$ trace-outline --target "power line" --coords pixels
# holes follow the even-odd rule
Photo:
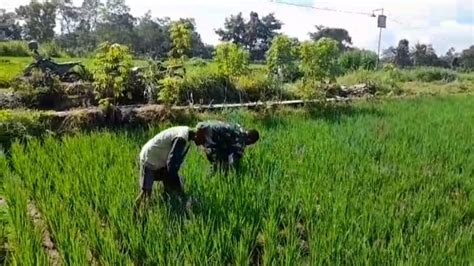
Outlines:
[[[324,11],[331,12],[344,13],[349,14],[364,15],[369,16],[373,16],[373,13],[362,12],[356,11],[351,11],[338,9],[322,7],[318,7],[307,5],[300,4],[294,3],[285,2],[281,1],[269,0],[272,2],[274,2],[278,4],[282,4],[286,5],[299,7],[308,8]]]

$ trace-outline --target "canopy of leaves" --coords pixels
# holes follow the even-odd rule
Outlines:
[[[462,66],[467,69],[474,69],[474,46],[473,44],[470,48],[463,50],[460,57],[460,61]]]
[[[54,38],[55,34],[54,29],[56,25],[56,18],[57,4],[48,1],[41,3],[37,1],[31,1],[30,4],[21,6],[16,9],[16,14],[24,20],[24,24],[23,29],[25,37],[37,40],[41,42],[50,41]]]
[[[225,28],[216,30],[216,34],[220,36],[220,41],[229,41],[240,45],[249,51],[252,59],[255,60],[261,60],[265,58],[265,53],[269,48],[273,37],[277,35],[277,31],[281,29],[282,22],[276,19],[276,17],[271,13],[265,16],[260,19],[258,14],[255,12],[251,12],[248,22],[242,16],[242,12],[236,15],[232,15],[225,20],[224,27]]]
[[[352,46],[352,39],[349,34],[347,30],[340,28],[334,28],[326,27],[322,25],[317,25],[315,26],[317,30],[318,31],[308,33],[309,37],[314,41],[317,41],[323,38],[330,38],[336,41],[337,41],[339,50],[342,51],[348,49],[351,44]]]

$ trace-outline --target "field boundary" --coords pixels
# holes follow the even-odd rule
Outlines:
[[[42,246],[45,250],[51,265],[55,266],[59,266],[63,265],[61,261],[61,257],[56,245],[53,240],[52,235],[49,231],[41,213],[33,201],[29,201],[27,207],[30,218],[34,225],[41,233],[42,242]]]
[[[10,110],[6,110],[6,119],[0,123],[6,129],[0,141],[7,151],[14,139],[24,139],[31,136],[42,137],[45,133],[62,134],[100,128],[113,128],[131,126],[145,126],[165,122],[182,123],[187,124],[201,118],[201,113],[243,108],[251,110],[271,110],[280,107],[292,107],[296,108],[310,104],[348,104],[366,101],[374,102],[390,100],[407,99],[418,99],[428,96],[416,95],[403,95],[399,96],[376,96],[354,97],[338,97],[325,99],[276,101],[264,102],[255,102],[235,104],[196,105],[180,106],[170,106],[157,104],[113,106],[107,108],[93,107],[63,111]],[[445,95],[437,94],[427,97],[441,97],[451,95],[474,95],[473,93],[457,93]]]

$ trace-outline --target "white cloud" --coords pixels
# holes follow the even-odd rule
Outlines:
[[[376,25],[376,19],[369,16],[317,10],[291,6],[274,3],[269,0],[166,0],[126,0],[134,15],[139,16],[143,14],[148,10],[152,11],[153,15],[159,17],[168,16],[172,18],[187,17],[195,17],[197,28],[205,42],[216,44],[218,39],[213,30],[222,26],[225,18],[232,14],[241,12],[246,16],[252,11],[256,11],[261,15],[274,12],[277,18],[285,22],[282,31],[287,34],[302,39],[307,39],[307,33],[314,30],[314,25],[322,25],[346,28],[352,37],[355,46],[375,50],[377,46],[378,32]],[[401,38],[406,38],[413,44],[419,41],[432,43],[439,53],[443,53],[452,46],[459,50],[474,44],[474,24],[472,12],[474,4],[474,0],[367,0],[361,1],[339,0],[313,0],[313,6],[320,8],[329,8],[344,11],[353,11],[370,13],[372,10],[383,7],[388,18],[387,28],[383,30],[382,39],[382,47],[385,48],[391,45],[396,45]],[[0,0],[0,6],[12,7],[29,2],[29,0]],[[80,0],[73,0],[77,3],[83,2]],[[280,0],[288,2],[292,0]]]

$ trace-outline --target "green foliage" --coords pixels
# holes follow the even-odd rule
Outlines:
[[[342,51],[347,50],[352,43],[352,39],[347,30],[342,28],[334,28],[326,27],[322,25],[317,25],[314,27],[318,30],[315,32],[311,32],[310,31],[309,36],[313,41],[317,41],[323,38],[329,38],[336,41],[338,45],[339,50]]]
[[[248,102],[276,100],[288,99],[289,97],[288,93],[285,93],[284,94],[279,82],[271,77],[265,74],[257,72],[252,72],[252,74],[240,76],[235,79],[235,86],[238,91],[242,94],[242,100]]]
[[[170,32],[170,37],[173,45],[170,51],[169,56],[174,59],[179,60],[184,60],[186,57],[186,55],[191,48],[192,39],[191,36],[191,31],[187,23],[176,21],[171,23]]]
[[[177,104],[179,99],[180,89],[181,89],[182,79],[181,79],[177,77],[172,77],[168,76],[166,77],[160,81],[161,87],[158,96],[159,94],[159,100],[164,103],[169,104]]]
[[[441,68],[429,67],[424,67],[422,68],[416,68],[412,70],[409,72],[412,76],[411,78],[410,76],[410,81],[432,82],[437,81],[447,82],[451,82],[455,81],[458,77],[458,74],[454,71],[446,69]]]
[[[249,62],[249,53],[244,50],[236,44],[232,43],[224,43],[217,46],[214,59],[217,63],[220,72],[224,75],[230,77],[238,76],[244,74],[248,72]]]
[[[351,71],[362,69],[367,70],[375,70],[377,63],[377,54],[371,51],[363,50],[352,50],[344,53],[340,56],[338,62],[340,66],[343,73],[347,73]]]
[[[27,57],[31,56],[31,52],[29,50],[26,41],[8,41],[6,42],[0,42],[0,56],[19,57]],[[53,42],[45,42],[40,45],[39,54],[49,57],[54,57],[58,58],[62,57],[66,57],[68,56],[65,52],[57,43]]]
[[[29,49],[28,51],[27,43],[23,41],[8,41],[6,42],[0,42],[0,56],[25,57],[30,55]]]
[[[16,11],[17,15],[24,20],[24,26],[25,34],[28,38],[38,40],[36,41],[43,42],[52,41],[55,34],[54,29],[56,25],[56,21],[57,3],[48,1],[46,2],[31,1],[28,5],[24,5],[17,8]]]
[[[62,264],[88,265],[87,255],[91,250],[99,263],[115,265],[182,265],[248,265],[260,260],[262,265],[319,265],[334,262],[377,265],[388,264],[431,265],[466,265],[471,261],[473,227],[472,180],[474,139],[470,137],[474,129],[472,121],[474,100],[471,96],[451,97],[382,102],[376,105],[369,103],[352,106],[338,106],[315,109],[310,112],[285,110],[287,115],[276,112],[265,118],[245,112],[234,112],[220,119],[238,122],[248,128],[257,128],[263,137],[257,144],[247,149],[239,173],[211,176],[207,175],[208,163],[199,149],[191,148],[180,173],[184,178],[186,193],[199,201],[187,208],[187,216],[179,204],[163,202],[160,198],[161,188],[156,185],[147,209],[139,220],[133,218],[133,202],[139,192],[137,181],[139,169],[136,160],[141,146],[164,127],[129,131],[114,130],[80,134],[59,139],[48,137],[43,140],[32,140],[26,145],[14,144],[11,149],[10,168],[0,169],[9,176],[6,188],[11,217],[15,222],[11,229],[16,241],[11,246],[13,255],[19,265],[46,265],[39,233],[33,229],[25,208],[28,200],[34,200],[46,221],[61,255]]]
[[[320,99],[320,100],[325,98],[325,84],[324,84],[319,81],[318,81],[311,79],[302,79],[294,83],[293,88],[293,92],[297,97],[298,99],[309,100],[315,100]]]
[[[328,38],[323,38],[315,42],[309,41],[301,43],[300,52],[300,68],[306,80],[325,81],[333,82],[337,73],[337,57],[339,52],[337,42]]]
[[[240,102],[239,94],[236,90],[234,85],[229,78],[220,72],[216,66],[212,65],[209,65],[204,67],[197,67],[187,73],[182,82],[179,94],[179,103],[184,104],[192,103],[197,104],[220,103],[227,102]]]
[[[123,45],[106,43],[102,43],[96,53],[94,60],[94,67],[92,71],[94,80],[94,84],[98,100],[99,99],[110,98],[114,104],[115,104],[120,97],[129,96],[126,85],[130,77],[132,65],[132,57],[128,48]]]
[[[248,21],[243,18],[242,13],[239,13],[226,18],[224,23],[224,27],[216,30],[216,34],[219,35],[221,41],[235,43],[248,50],[251,60],[263,60],[273,38],[277,35],[277,31],[281,29],[282,23],[271,13],[260,18],[257,12],[250,12]]]
[[[273,38],[271,46],[266,55],[266,61],[268,72],[273,75],[281,76],[282,80],[286,81],[291,80],[296,76],[298,69],[296,62],[298,56],[295,45],[289,37],[285,35],[278,35]]]
[[[16,139],[20,139],[22,140],[30,138],[34,136],[38,136],[44,133],[45,127],[41,120],[41,116],[39,112],[21,111],[4,110],[0,110],[0,146],[8,147],[9,144]]]
[[[472,70],[474,69],[474,44],[467,49],[463,50],[460,56],[460,62],[461,64],[465,69]]]
[[[57,58],[64,57],[68,57],[68,54],[55,42],[49,42],[41,44],[40,49],[40,53],[48,57],[53,57]]]

